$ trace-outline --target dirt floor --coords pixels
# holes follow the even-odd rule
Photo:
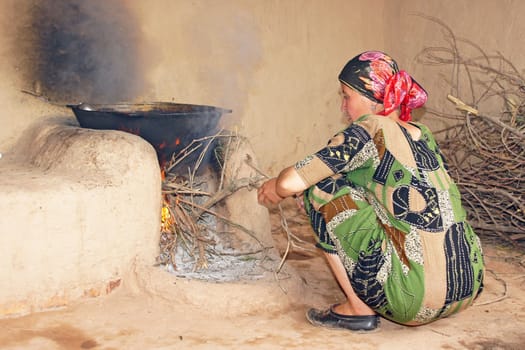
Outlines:
[[[525,258],[523,254],[490,242],[485,242],[484,249],[487,266],[486,289],[473,307],[458,315],[422,327],[405,327],[382,319],[379,331],[363,334],[312,327],[303,316],[310,306],[320,307],[342,300],[342,296],[319,252],[311,248],[312,237],[304,218],[288,208],[285,215],[291,232],[304,241],[290,251],[283,269],[278,275],[268,272],[257,278],[221,283],[178,277],[157,267],[138,266],[123,279],[122,285],[109,295],[82,300],[78,303],[61,309],[15,318],[0,320],[0,349],[256,349],[525,349]],[[273,233],[277,250],[285,252],[287,238],[281,227],[279,212],[272,212]],[[280,258],[276,255],[264,263],[271,269],[279,265]]]

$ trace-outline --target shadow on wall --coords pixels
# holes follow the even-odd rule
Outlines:
[[[31,0],[17,3],[15,13],[20,14],[15,37],[16,42],[19,70],[22,74],[26,90],[49,101],[62,104],[83,102],[96,103],[105,103],[135,100],[145,88],[145,82],[139,49],[141,45],[139,26],[131,11],[127,7],[126,2],[121,0],[111,1]]]

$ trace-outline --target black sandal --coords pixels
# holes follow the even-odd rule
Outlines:
[[[344,315],[336,313],[332,308],[336,305],[332,305],[329,309],[324,310],[312,309],[308,310],[306,317],[313,325],[337,329],[343,329],[355,331],[371,331],[376,329],[379,324],[379,316],[375,315],[368,315],[364,316],[358,315]]]

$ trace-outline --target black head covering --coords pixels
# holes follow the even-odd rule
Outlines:
[[[388,55],[379,51],[366,51],[352,58],[344,67],[338,77],[340,82],[348,86],[373,101],[384,105],[385,110],[379,114],[387,115],[397,108],[401,108],[401,120],[411,120],[410,110],[423,106],[427,99],[427,95],[424,89],[406,72],[402,70],[400,71],[396,62]]]

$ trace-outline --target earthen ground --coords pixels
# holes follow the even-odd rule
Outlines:
[[[342,295],[332,277],[323,258],[317,250],[309,250],[313,241],[310,230],[304,218],[288,207],[286,215],[291,232],[306,242],[290,250],[279,284],[273,276],[250,282],[232,283],[211,283],[175,277],[157,267],[137,268],[135,283],[125,282],[108,296],[86,299],[60,309],[13,318],[0,320],[0,349],[262,349],[477,349],[523,349],[525,345],[525,273],[523,253],[504,247],[495,242],[485,242],[484,249],[487,268],[485,291],[473,307],[458,315],[422,327],[405,327],[382,319],[379,331],[367,335],[313,327],[306,321],[304,314],[308,307],[329,305],[342,299]],[[287,240],[281,227],[279,211],[272,211],[271,216],[276,247],[281,253],[285,251]]]

